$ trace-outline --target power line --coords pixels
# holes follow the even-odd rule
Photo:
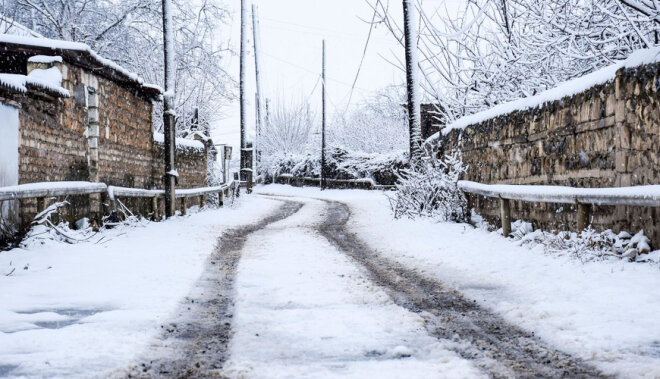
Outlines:
[[[361,58],[355,78],[351,87],[349,98],[346,107],[344,114],[347,112],[350,106],[354,90],[358,80],[366,55],[369,43],[371,38],[374,25],[377,14],[376,9],[374,11],[370,25],[370,27],[366,42],[363,50],[363,54]]]

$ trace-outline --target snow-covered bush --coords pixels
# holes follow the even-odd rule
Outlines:
[[[381,185],[394,185],[398,177],[398,172],[406,166],[407,156],[404,152],[395,152],[384,154],[351,153],[339,148],[329,149],[326,156],[328,178],[335,179],[370,179]],[[314,154],[276,154],[265,159],[262,163],[262,172],[267,182],[273,182],[279,175],[288,174],[298,177],[318,177],[320,173],[320,153]]]
[[[371,179],[380,184],[393,185],[397,179],[396,172],[404,167],[407,160],[405,154],[408,144],[405,108],[401,106],[403,95],[400,87],[391,86],[379,92],[375,97],[336,117],[327,127],[326,134],[327,141],[326,156],[328,178],[339,179]],[[321,138],[315,116],[311,111],[309,105],[302,101],[294,101],[286,103],[280,101],[273,108],[273,113],[268,115],[257,144],[261,153],[261,157],[258,169],[265,182],[272,182],[278,175],[289,174],[299,177],[320,177]]]
[[[335,162],[337,175],[339,178],[358,179],[371,179],[376,183],[382,185],[394,185],[397,181],[399,172],[407,166],[408,156],[404,151],[394,151],[389,153],[348,153],[340,157],[333,156]]]
[[[467,222],[469,218],[467,207],[467,201],[463,191],[458,188],[458,181],[460,177],[466,170],[461,158],[460,153],[456,151],[441,158],[437,158],[434,154],[427,154],[416,167],[406,169],[401,171],[394,196],[389,199],[395,218],[407,217],[411,218],[428,217],[440,221]]]
[[[511,238],[519,245],[534,248],[540,246],[545,253],[557,256],[567,256],[584,262],[599,261],[610,259],[625,259],[631,261],[655,261],[658,252],[651,255],[650,239],[641,231],[634,236],[624,231],[617,234],[609,230],[597,232],[590,227],[580,233],[565,231],[561,231],[557,233],[553,233],[540,230],[534,230],[531,223],[518,220],[512,224],[512,231]]]

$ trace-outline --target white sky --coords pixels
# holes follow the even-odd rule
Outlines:
[[[251,17],[250,7],[253,1],[258,6],[261,28],[261,56],[263,96],[272,99],[271,104],[279,99],[284,101],[309,99],[310,103],[320,105],[321,85],[317,84],[321,71],[321,40],[327,39],[328,113],[344,112],[349,97],[351,86],[357,72],[370,26],[365,20],[371,20],[373,13],[371,7],[363,0],[248,0],[248,16]],[[405,74],[382,57],[392,60],[397,56],[403,61],[403,49],[383,25],[374,29],[362,69],[352,97],[352,104],[359,103],[387,85],[404,83]],[[239,118],[238,101],[222,110],[228,116],[215,125],[213,135],[216,143],[228,143],[236,147],[239,143]],[[248,126],[254,127],[254,107],[255,89],[254,58],[252,52],[252,29],[249,21],[249,48],[247,80],[248,114]],[[232,12],[231,29],[225,29],[233,47],[238,51],[240,40],[240,0],[225,0]],[[454,8],[465,0],[425,0],[424,6],[431,10],[445,6]],[[238,80],[239,70],[239,59],[236,55],[228,63],[231,74]],[[389,0],[392,12],[402,18],[402,0]]]

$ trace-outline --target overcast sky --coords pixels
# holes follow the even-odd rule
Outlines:
[[[261,33],[262,84],[264,96],[276,101],[309,100],[312,105],[320,103],[321,48],[322,40],[327,40],[328,109],[329,113],[344,112],[350,95],[351,87],[360,63],[370,26],[365,20],[371,20],[374,12],[364,0],[253,0],[259,10]],[[367,99],[380,89],[388,85],[404,83],[405,74],[384,59],[403,59],[403,49],[384,27],[380,26],[374,29],[360,75],[353,94],[351,104],[358,103]],[[229,143],[237,147],[239,140],[239,120],[238,101],[223,110],[227,117],[215,125],[214,136],[215,143]],[[231,27],[224,30],[232,45],[238,50],[240,39],[240,0],[225,0],[232,13]],[[248,107],[248,125],[254,126],[254,107],[255,89],[254,59],[251,50],[248,59],[247,87]],[[423,4],[431,10],[440,7],[455,7],[464,0],[426,0]],[[389,0],[392,11],[399,19],[403,19],[401,0]],[[233,57],[227,65],[237,81],[239,73],[238,57]],[[252,34],[250,22],[249,43],[252,50]],[[248,0],[249,9],[252,1]]]

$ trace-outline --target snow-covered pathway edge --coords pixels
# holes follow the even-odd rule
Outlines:
[[[11,267],[20,267],[10,276],[0,275],[0,376],[28,376],[87,377],[105,374],[130,365],[160,331],[160,326],[170,318],[203,271],[205,262],[223,231],[236,226],[253,223],[274,211],[281,203],[253,196],[242,198],[237,206],[200,212],[159,223],[149,223],[114,236],[106,243],[82,243],[74,245],[51,242],[28,250],[18,249],[0,253],[0,271]]]

